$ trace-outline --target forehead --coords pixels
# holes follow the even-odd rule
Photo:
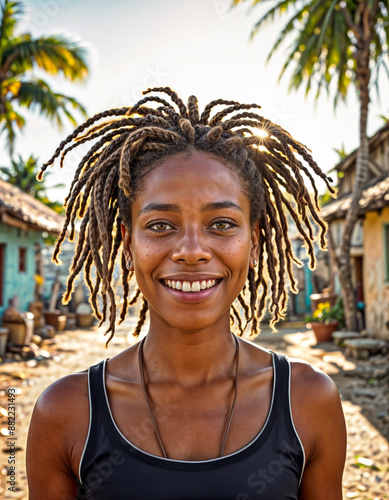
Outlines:
[[[169,157],[152,169],[144,178],[141,189],[136,201],[142,203],[150,200],[155,201],[161,200],[182,198],[194,202],[199,201],[214,201],[219,198],[226,199],[231,199],[244,205],[249,202],[242,189],[241,182],[236,173],[216,158],[205,153],[196,151],[190,154],[182,153]]]

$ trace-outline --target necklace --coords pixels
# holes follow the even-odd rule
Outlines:
[[[146,402],[156,436],[163,454],[164,458],[169,458],[162,442],[154,416],[152,410],[149,398],[149,392],[146,380],[145,379],[144,367],[143,352],[143,345],[145,340],[145,336],[139,344],[138,353],[138,357],[142,389],[145,397]],[[231,423],[237,396],[238,378],[239,352],[239,343],[235,335],[233,335],[236,344],[235,359],[235,383],[234,398],[231,407],[228,420],[224,434],[220,455],[221,458],[223,455],[226,442]]]

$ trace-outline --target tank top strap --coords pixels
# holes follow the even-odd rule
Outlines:
[[[288,357],[282,354],[273,352],[277,376],[276,384],[275,407],[276,414],[280,417],[278,420],[279,425],[283,425],[288,438],[284,440],[285,446],[288,450],[292,445],[294,452],[294,459],[296,463],[301,471],[299,482],[300,485],[305,464],[305,451],[301,440],[294,423],[291,404],[291,365]]]
[[[290,392],[290,374],[291,376],[290,364],[286,356],[277,352],[271,351],[273,356],[274,364],[275,388],[273,406],[275,411],[273,413],[277,418],[280,423],[280,418],[282,419],[284,424],[288,425],[292,424],[291,417]]]
[[[89,409],[89,426],[86,440],[79,464],[79,479],[82,484],[85,473],[85,463],[89,463],[89,461],[93,456],[96,447],[105,434],[104,429],[104,422],[107,422],[110,416],[106,401],[104,377],[106,359],[88,368],[88,374]]]
[[[105,372],[106,360],[103,360],[95,365],[94,365],[89,368],[89,374],[88,378],[89,382],[89,393],[91,417],[91,424],[92,428],[98,427],[102,422],[106,422],[110,420],[110,414],[107,402],[107,397],[105,385]]]
[[[280,399],[284,403],[288,400],[289,396],[289,387],[290,369],[290,365],[288,360],[286,356],[280,353],[272,351],[274,358],[274,362],[276,374],[276,398]]]

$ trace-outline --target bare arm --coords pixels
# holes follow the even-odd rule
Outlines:
[[[76,374],[61,379],[50,386],[41,394],[35,406],[30,425],[27,444],[27,472],[29,488],[29,500],[76,500],[77,486],[76,478],[78,471],[78,465],[87,434],[89,415],[86,374]]]
[[[326,374],[307,365],[301,364],[300,368],[292,372],[292,387],[297,388],[292,393],[292,408],[297,408],[292,412],[299,415],[295,423],[307,452],[305,468],[301,484],[299,500],[342,500],[342,478],[346,454],[346,427],[342,408],[338,391],[334,383]],[[293,395],[296,397],[293,405]]]

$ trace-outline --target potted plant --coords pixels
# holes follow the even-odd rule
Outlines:
[[[312,315],[306,317],[306,323],[313,331],[318,343],[332,340],[332,333],[336,330],[344,326],[344,318],[343,301],[341,296],[332,308],[329,302],[319,303]]]

